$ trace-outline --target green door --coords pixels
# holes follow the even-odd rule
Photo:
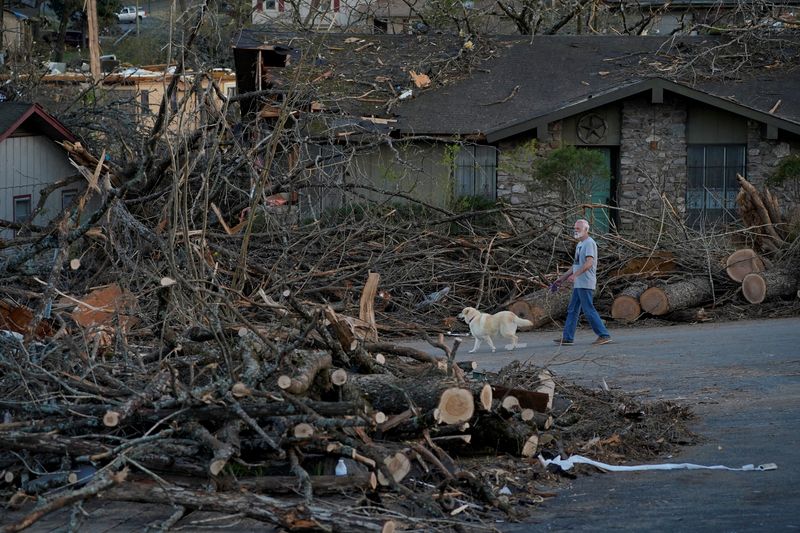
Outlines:
[[[587,199],[587,203],[596,204],[610,205],[612,197],[611,184],[611,148],[587,148],[602,153],[608,172],[605,176],[592,176],[591,181],[590,190]],[[584,215],[591,225],[593,230],[599,233],[607,233],[611,227],[609,207],[597,207],[593,208],[585,208]]]

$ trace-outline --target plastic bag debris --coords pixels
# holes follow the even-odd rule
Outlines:
[[[685,469],[692,470],[703,469],[737,471],[758,471],[773,470],[777,469],[776,463],[767,463],[756,466],[752,464],[748,464],[738,468],[720,465],[708,466],[689,463],[676,463],[633,465],[611,465],[603,463],[578,455],[571,456],[567,459],[561,459],[560,455],[552,459],[545,459],[540,454],[539,459],[541,464],[546,467],[552,464],[558,466],[564,470],[568,470],[577,464],[588,464],[607,471],[618,472],[655,470],[672,470]]]

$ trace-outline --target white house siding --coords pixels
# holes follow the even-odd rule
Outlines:
[[[31,209],[35,209],[38,202],[41,189],[51,183],[75,174],[76,170],[72,167],[64,150],[46,136],[31,135],[8,138],[0,143],[0,218],[9,221],[14,220],[14,197],[31,194]],[[43,212],[33,221],[37,224],[44,224],[61,211],[62,189],[52,192],[45,205]],[[13,238],[15,232],[3,229],[0,233],[0,238],[7,239]],[[66,189],[79,188],[80,182],[67,187]]]

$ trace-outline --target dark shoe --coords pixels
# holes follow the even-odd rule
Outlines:
[[[598,337],[594,342],[593,340],[592,345],[603,345],[608,344],[613,342],[611,338],[612,337]]]
[[[554,342],[559,345],[573,345],[575,341],[562,339],[561,338],[559,339],[554,339]]]

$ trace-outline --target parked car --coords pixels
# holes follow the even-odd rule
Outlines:
[[[121,8],[119,12],[116,15],[120,23],[129,23],[134,22],[138,19],[141,20],[146,17],[146,13],[144,9],[139,8],[138,11],[135,6],[126,6]]]

